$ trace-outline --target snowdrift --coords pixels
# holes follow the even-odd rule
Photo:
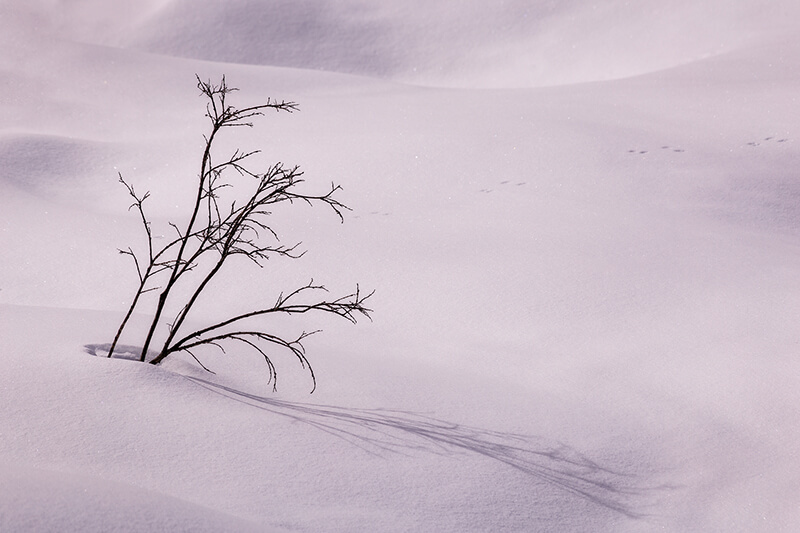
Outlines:
[[[795,495],[800,489],[797,319],[800,312],[800,184],[796,173],[800,43],[794,34],[799,8],[792,2],[691,3],[553,2],[326,2],[153,0],[146,2],[5,2],[0,8],[0,162],[0,404],[0,530],[384,531],[790,531],[800,527]],[[253,130],[232,133],[229,146],[264,149],[263,162],[299,163],[312,186],[338,182],[353,212],[343,225],[321,211],[301,208],[280,214],[281,232],[310,250],[302,259],[253,270],[242,264],[210,291],[191,319],[200,323],[256,304],[312,277],[338,292],[355,284],[376,289],[374,324],[303,323],[297,327],[325,329],[307,343],[320,388],[310,397],[308,376],[291,358],[277,359],[281,388],[271,394],[262,362],[248,352],[198,353],[214,375],[178,355],[158,367],[101,357],[134,290],[135,273],[116,249],[144,244],[117,173],[152,195],[153,229],[165,233],[189,202],[205,125],[193,75],[214,80],[225,73],[241,106],[273,98],[299,101],[300,113],[264,117]],[[138,315],[123,343],[136,346],[147,319]]]

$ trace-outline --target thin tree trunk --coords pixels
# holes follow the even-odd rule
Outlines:
[[[121,335],[134,311],[135,308],[138,303],[139,299],[143,293],[144,286],[148,277],[145,277],[136,293],[134,298],[122,322],[119,327],[109,350],[107,357],[111,358]]]
[[[159,296],[158,305],[149,329],[140,357],[140,362],[145,362],[146,358],[153,336],[158,324],[165,305],[169,289],[167,287]]]
[[[164,290],[159,296],[159,302],[154,316],[140,356],[140,361],[144,362],[155,331],[161,318],[167,299],[172,288],[180,275],[179,273],[182,266],[182,259],[191,234],[199,213],[202,200],[205,181],[210,158],[211,147],[216,134],[219,130],[219,125],[215,123],[211,133],[207,139],[202,160],[196,199],[192,214],[186,230],[182,238],[180,247],[177,254],[172,272]]]

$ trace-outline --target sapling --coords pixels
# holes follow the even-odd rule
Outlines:
[[[147,294],[155,291],[158,295],[139,357],[140,361],[156,365],[174,353],[186,352],[206,369],[192,350],[202,346],[213,346],[225,352],[226,346],[237,345],[253,350],[264,357],[268,371],[268,383],[277,389],[277,370],[268,352],[269,346],[282,348],[293,354],[310,374],[313,382],[312,393],[316,386],[316,376],[307,358],[303,340],[317,331],[303,332],[298,336],[285,337],[267,329],[262,319],[276,314],[297,315],[314,311],[336,315],[355,323],[360,316],[370,317],[371,310],[364,303],[375,292],[363,293],[357,284],[353,292],[337,298],[325,298],[327,288],[312,281],[282,293],[271,304],[194,329],[186,329],[187,319],[208,286],[222,271],[223,265],[235,258],[245,258],[261,268],[270,257],[297,259],[305,253],[298,250],[300,243],[287,246],[281,244],[270,218],[275,205],[285,203],[321,204],[330,208],[342,223],[348,207],[334,197],[342,188],[334,183],[322,194],[308,194],[298,190],[303,174],[298,168],[275,163],[258,173],[250,169],[250,158],[260,151],[235,150],[233,154],[218,161],[215,142],[227,128],[253,127],[252,119],[263,115],[266,110],[292,113],[298,109],[294,102],[268,100],[262,104],[239,109],[229,103],[228,97],[238,89],[227,86],[224,76],[218,85],[197,78],[197,87],[207,100],[206,116],[210,121],[210,130],[204,137],[204,144],[192,207],[185,227],[169,222],[174,236],[157,247],[144,205],[151,193],[141,194],[119,174],[119,179],[133,200],[130,208],[137,212],[144,230],[147,246],[146,254],[127,248],[119,252],[132,258],[138,277],[138,286],[108,352],[111,358],[128,321]],[[228,175],[236,175],[252,180],[253,186],[245,200],[222,203],[221,190],[236,187]],[[179,309],[167,325],[166,337],[148,360],[159,327],[163,322],[168,303]]]

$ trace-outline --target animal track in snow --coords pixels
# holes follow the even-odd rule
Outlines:
[[[393,213],[390,212],[376,211],[372,211],[368,213],[364,216],[389,216]],[[357,219],[362,218],[362,215],[353,215],[352,218]]]
[[[745,144],[748,146],[754,147],[759,146],[763,143],[769,142],[774,140],[778,143],[784,143],[789,141],[789,138],[776,138],[776,136],[770,136],[766,137],[759,141],[751,141]]]
[[[506,186],[511,185],[519,187],[519,186],[523,186],[528,183],[525,181],[514,182],[513,180],[504,180],[499,182],[499,186]],[[489,188],[482,188],[478,192],[487,194],[495,191],[495,189]]]
[[[645,149],[629,149],[627,153],[633,154],[637,154],[641,155],[649,153],[649,150]],[[661,150],[670,150],[674,152],[681,153],[686,151],[681,148],[676,148],[666,145],[660,147]]]
[[[757,147],[763,144],[774,143],[785,143],[791,141],[791,139],[787,137],[782,137],[775,135],[771,135],[760,139],[751,141],[746,143],[746,146],[753,147]],[[663,145],[659,147],[663,151],[669,151],[677,153],[684,153],[686,149],[671,146],[669,145]],[[627,153],[634,155],[643,155],[649,153],[650,150],[642,148],[632,148],[627,150]]]

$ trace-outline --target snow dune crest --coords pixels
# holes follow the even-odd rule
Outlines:
[[[174,0],[146,22],[127,45],[159,53],[217,61],[336,71],[431,86],[508,88],[566,84],[622,78],[671,67],[737,49],[759,39],[766,28],[780,34],[782,29],[769,27],[778,11],[784,16],[800,15],[790,2],[778,2],[765,9],[762,2],[670,2],[625,2],[621,0],[601,3],[534,1],[507,1],[496,3],[441,1],[434,4],[420,0],[379,4],[354,0],[332,3],[319,0],[273,1],[239,0],[199,5],[188,0]]]
[[[791,21],[800,15],[797,4],[787,0],[768,3],[751,0],[732,4],[721,0],[700,3],[683,0],[673,2],[609,0],[601,3],[504,0],[500,3],[408,0],[402,2],[380,3],[351,0],[332,3],[322,0],[241,0],[196,2],[191,0],[154,0],[144,3],[126,1],[115,3],[115,11],[104,10],[99,2],[88,0],[55,8],[44,3],[13,2],[16,19],[68,39],[210,61],[333,71],[430,86],[485,88],[519,88],[624,78],[677,66],[758,43],[778,40],[792,33]]]

